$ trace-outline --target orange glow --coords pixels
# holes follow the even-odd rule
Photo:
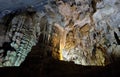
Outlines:
[[[67,32],[64,28],[65,27],[60,26],[59,24],[55,23],[54,26],[58,28],[60,35],[60,51],[59,49],[60,58],[58,59],[63,60],[62,51],[64,48],[66,40],[66,36]]]
[[[60,42],[60,52],[59,50],[60,56],[60,60],[63,60],[62,53],[62,51],[64,47]]]
[[[66,31],[63,31],[61,35],[60,42],[60,52],[59,50],[60,56],[60,60],[63,60],[62,52],[64,48],[66,39]]]

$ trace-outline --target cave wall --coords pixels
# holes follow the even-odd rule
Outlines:
[[[74,1],[68,2],[60,1],[60,5],[58,6],[59,10],[59,11],[64,18],[65,26],[64,30],[68,32],[66,32],[66,37],[65,44],[63,48],[62,54],[63,56],[63,60],[70,61],[72,61],[78,64],[87,65],[104,65],[108,64],[113,61],[114,61],[118,58],[119,58],[119,36],[119,1],[117,0],[113,1],[103,0],[102,1],[98,0],[83,0],[85,1],[80,0],[76,0]],[[97,7],[94,7],[95,6]]]
[[[22,11],[17,11],[13,13],[6,15],[2,18],[0,23],[1,29],[1,31],[3,27],[3,33],[5,34],[0,34],[0,45],[1,46],[0,51],[0,61],[0,66],[19,66],[25,59],[25,58],[32,48],[34,46],[35,46],[39,41],[41,45],[49,47],[47,49],[51,51],[52,56],[56,59],[67,61],[72,61],[77,64],[86,65],[92,65],[103,66],[113,62],[118,59],[120,55],[119,50],[120,50],[119,46],[120,42],[119,36],[119,28],[120,30],[119,22],[120,18],[119,14],[120,1],[118,0],[87,0],[49,0],[47,4],[43,6],[44,10],[36,10],[34,6],[29,7]],[[6,43],[9,48],[9,49],[6,50]],[[40,50],[40,52],[44,51],[45,54],[47,52],[43,50]],[[6,39],[5,41],[1,41],[5,38]]]

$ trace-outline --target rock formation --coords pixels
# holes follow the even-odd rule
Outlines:
[[[9,24],[9,26],[7,27],[9,27],[7,31],[6,36],[8,36],[10,41],[9,46],[13,49],[11,50],[8,49],[6,52],[5,49],[2,50],[7,53],[6,54],[3,60],[3,66],[19,66],[21,63],[22,62],[26,59],[25,58],[27,55],[31,50],[32,46],[36,45],[37,42],[40,34],[40,22],[39,22],[41,18],[40,16],[43,16],[38,14],[38,13],[31,15],[33,13],[31,12],[28,12],[28,13],[24,13],[19,15],[17,15],[14,17],[13,18]],[[31,14],[28,14],[30,13],[31,13]]]
[[[4,37],[4,35],[0,34],[1,35],[0,40],[1,45],[0,54],[0,65],[3,66],[18,66],[24,61],[26,56],[30,52],[32,47],[35,46],[38,41],[41,41],[41,45],[43,45],[48,46],[48,50],[51,51],[52,56],[56,59],[67,61],[72,61],[77,64],[86,65],[92,65],[103,66],[115,61],[116,59],[120,57],[120,46],[119,48],[120,42],[120,32],[120,22],[119,24],[120,16],[120,8],[119,10],[120,5],[120,1],[118,0],[65,0],[48,0],[48,4],[44,5],[44,12],[43,10],[37,11],[38,10],[33,10],[33,8],[28,8],[24,11],[20,13],[14,13],[12,17],[8,15],[4,16],[2,20],[0,26],[4,29],[3,33],[5,33],[6,40],[5,41],[1,41]],[[5,50],[6,49],[4,45],[6,42],[9,47],[9,49]],[[8,19],[7,22],[4,20]],[[42,50],[39,51],[42,52]],[[48,52],[43,52],[46,53]]]

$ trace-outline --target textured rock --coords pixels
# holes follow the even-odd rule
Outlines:
[[[119,55],[120,53],[118,53],[119,47],[118,49],[119,43],[119,33],[120,35],[119,31],[119,27],[120,23],[119,24],[120,17],[119,19],[120,15],[120,12],[119,14],[120,10],[120,4],[119,6],[120,1],[118,0],[113,0],[115,1],[109,0],[111,1],[106,0],[102,0],[104,1],[98,2],[96,8],[97,6],[97,10],[93,16],[94,22],[95,22],[95,26],[97,31],[100,31],[102,36],[100,37],[106,39],[106,41],[104,41],[104,47],[106,47],[106,51],[109,55],[113,55],[113,53],[117,53]],[[116,57],[115,54],[114,57]],[[114,49],[115,47],[115,51]],[[112,49],[114,50],[111,50]]]
[[[51,51],[52,55],[55,59],[58,59],[68,61],[72,61],[76,63],[76,64],[89,65],[94,65],[103,66],[108,64],[116,60],[120,55],[119,49],[120,41],[120,21],[119,23],[120,17],[120,1],[118,0],[69,0],[71,1],[63,0],[48,0],[48,4],[44,5],[44,11],[36,11],[30,8],[27,9],[27,12],[24,13],[24,12],[14,16],[13,17],[9,23],[6,24],[10,26],[9,27],[7,31],[7,38],[9,35],[9,39],[6,39],[6,41],[9,41],[8,47],[9,45],[10,49],[6,50],[7,51],[1,49],[4,47],[1,47],[0,54],[1,52],[0,56],[3,56],[3,52],[7,52],[5,58],[1,57],[1,63],[3,60],[3,66],[19,66],[21,62],[23,62],[28,53],[31,51],[32,46],[36,45],[37,41],[38,43],[38,38],[42,45],[48,46],[49,51]],[[0,39],[2,40],[4,37],[1,35]],[[43,53],[47,54],[47,51]]]
[[[40,24],[39,22],[41,18],[40,16],[43,16],[39,13],[33,14],[32,15],[28,13],[32,13],[30,12],[26,13],[25,13],[18,15],[17,15],[14,17],[13,18],[10,23],[9,26],[10,26],[7,34],[8,35],[10,40],[11,40],[10,46],[15,49],[13,51],[7,50],[6,53],[7,53],[6,56],[3,61],[3,66],[19,66],[25,59],[25,58],[27,55],[31,50],[32,46],[36,45],[37,42],[40,34]]]
[[[119,19],[114,20],[114,22],[113,23],[111,22],[113,26],[109,26],[107,19],[110,19],[110,17],[113,21],[113,18],[111,18],[112,17],[116,15],[119,15],[118,11],[120,10],[116,9],[114,9],[120,5],[115,5],[114,2],[115,4],[117,0],[110,3],[111,2],[107,2],[107,0],[99,1],[96,3],[96,9],[91,7],[92,6],[88,7],[88,5],[92,5],[90,0],[89,1],[85,0],[86,1],[76,0],[77,5],[74,5],[74,3],[71,7],[69,3],[63,3],[61,0],[59,8],[61,15],[63,15],[65,24],[66,28],[70,27],[71,28],[66,35],[66,38],[65,45],[63,48],[63,60],[69,61],[73,61],[78,64],[87,65],[105,65],[111,62],[111,56],[110,52],[114,52],[109,50],[109,45],[113,45],[114,44],[110,42],[116,42],[115,37],[116,36],[118,36],[118,42],[119,40],[119,35],[117,28],[114,28],[115,29],[115,30],[112,30],[114,26],[118,24],[113,25],[113,24],[115,21],[116,24],[118,20]],[[76,18],[73,17],[75,16],[72,16],[75,11],[76,13],[74,14],[78,17]],[[93,14],[92,9],[97,11]],[[73,10],[73,7],[77,9]],[[69,13],[65,11],[65,10],[69,11]],[[113,32],[116,30],[117,31],[116,33]],[[64,9],[61,8],[65,7],[64,8]],[[93,16],[93,17],[91,16],[92,14]],[[87,8],[82,8],[85,7]],[[115,11],[116,13],[113,12]],[[95,22],[95,26],[94,24]],[[119,25],[119,22],[118,23]],[[111,38],[112,37],[114,38]],[[117,51],[116,52],[117,54]]]

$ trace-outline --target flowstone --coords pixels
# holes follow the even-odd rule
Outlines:
[[[7,32],[7,36],[8,34],[10,41],[11,39],[9,46],[10,44],[10,47],[14,49],[13,51],[9,50],[6,51],[6,53],[7,53],[2,61],[3,65],[2,63],[1,66],[20,66],[20,65],[25,59],[27,55],[31,50],[32,47],[35,46],[39,38],[40,32],[40,24],[39,22],[42,16],[41,13],[35,13],[31,15],[30,16],[29,12],[27,13],[23,13],[19,15],[17,15],[14,17],[13,18],[9,24],[9,28]]]

